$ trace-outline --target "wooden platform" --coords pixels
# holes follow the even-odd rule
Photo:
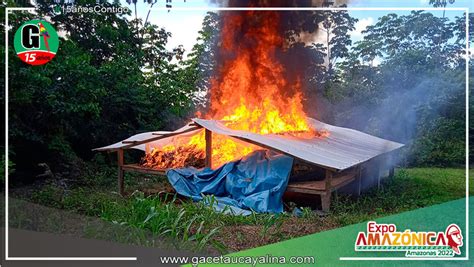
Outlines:
[[[331,192],[346,185],[350,183],[356,179],[356,172],[351,172],[349,173],[343,174],[339,176],[335,175],[331,180],[330,184],[330,188],[326,188],[326,180],[312,181],[294,182],[290,182],[287,187],[287,191],[290,192],[302,193],[311,194],[315,194],[319,195],[324,194],[329,190]]]
[[[290,182],[287,187],[287,192],[292,192],[309,194],[318,195],[321,197],[321,205],[323,211],[329,211],[330,207],[331,200],[331,196],[332,192],[348,184],[357,179],[359,179],[359,189],[360,187],[360,168],[353,168],[349,170],[341,173],[336,173],[326,169],[325,176],[323,180],[317,180],[294,182]]]
[[[321,198],[321,202],[322,210],[328,211],[330,207],[331,197],[332,192],[348,184],[357,179],[359,179],[359,195],[360,193],[360,166],[340,173],[327,169],[325,171],[325,176],[323,180],[316,179],[316,180],[294,182],[290,182],[287,187],[288,192],[304,193],[306,194],[319,195]],[[118,186],[120,194],[124,196],[124,172],[129,171],[155,175],[166,175],[166,169],[156,169],[144,167],[138,164],[124,164],[123,149],[118,149]],[[206,166],[211,166],[210,157],[206,162]],[[208,138],[210,138],[210,134],[208,134]]]
[[[166,175],[166,169],[156,169],[144,167],[140,165],[136,164],[126,164],[122,166],[122,170],[127,171],[132,171],[141,173],[150,174]]]

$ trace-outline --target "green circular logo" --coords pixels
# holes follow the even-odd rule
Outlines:
[[[25,62],[32,65],[41,65],[45,64],[53,59],[58,49],[59,43],[58,35],[54,28],[47,22],[42,20],[32,20],[25,23],[16,31],[14,39],[14,47],[17,54],[20,59]]]

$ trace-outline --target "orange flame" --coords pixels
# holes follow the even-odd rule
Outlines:
[[[217,72],[217,78],[211,82],[211,100],[210,111],[204,117],[208,119],[215,119],[224,121],[225,125],[232,129],[262,134],[289,134],[301,136],[313,136],[322,134],[314,131],[308,124],[306,115],[303,109],[301,87],[299,80],[291,85],[285,78],[285,69],[276,54],[284,48],[285,40],[278,32],[280,20],[277,12],[259,12],[250,11],[237,13],[231,12],[223,14],[223,27],[221,31],[221,43],[219,54],[224,60]],[[187,158],[205,158],[205,140],[203,132],[192,137],[183,144],[175,144],[155,149],[145,157],[164,164],[148,165],[163,168],[183,167]],[[256,150],[257,146],[237,142],[227,137],[213,134],[212,145],[212,158],[213,166],[217,167],[226,162],[240,158]],[[180,155],[168,155],[172,151]]]

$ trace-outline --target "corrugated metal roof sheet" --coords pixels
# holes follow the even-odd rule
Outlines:
[[[381,154],[395,150],[403,146],[403,144],[390,141],[380,138],[355,130],[326,124],[314,119],[309,119],[309,121],[316,130],[327,130],[330,136],[324,137],[316,137],[309,139],[284,136],[273,134],[262,135],[243,131],[229,129],[219,121],[210,120],[194,119],[196,123],[213,132],[242,139],[247,140],[267,146],[309,162],[326,167],[339,170],[343,170],[366,161]]]
[[[225,135],[274,149],[320,166],[337,170],[343,170],[367,161],[379,155],[401,148],[403,144],[383,139],[352,129],[334,126],[309,118],[309,123],[317,130],[325,130],[329,132],[329,136],[325,137],[303,138],[291,137],[274,134],[261,135],[244,131],[230,129],[220,122],[215,120],[193,119],[195,123],[217,134]],[[152,136],[156,137],[152,132],[135,135],[123,141],[145,141]],[[127,145],[119,141],[118,143],[97,149],[98,150],[112,150],[124,147]],[[153,145],[162,145],[173,142],[174,136],[156,141],[153,141]],[[145,150],[145,145],[141,144],[133,147],[138,149]],[[200,131],[201,130],[185,133],[190,136]],[[187,127],[192,127],[188,125],[174,132],[180,132]],[[171,132],[159,132],[162,133],[173,133]]]
[[[174,143],[175,139],[185,136],[191,136],[203,130],[199,129],[195,131],[188,132],[175,136],[164,138],[159,140],[155,140],[159,135],[163,135],[182,132],[194,128],[188,124],[174,131],[165,131],[147,132],[134,135],[128,138],[113,144],[106,146],[94,149],[96,151],[108,151],[115,150],[126,147],[145,151],[146,149],[145,144],[141,144],[133,146],[131,143],[136,142],[140,143],[143,142],[147,142],[147,140],[151,140],[149,142],[153,144],[153,147],[163,146],[167,144]]]

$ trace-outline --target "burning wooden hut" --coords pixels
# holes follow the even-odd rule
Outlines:
[[[295,42],[296,38],[287,38],[288,34],[294,37],[298,34],[288,30],[288,23],[300,24],[291,12],[258,12],[249,10],[222,12],[220,16],[219,40],[215,48],[216,59],[214,64],[213,78],[209,80],[208,95],[209,103],[206,107],[206,112],[199,117],[206,119],[193,119],[191,123],[173,132],[149,132],[136,135],[115,144],[97,149],[103,151],[118,151],[120,193],[123,193],[123,171],[135,171],[164,174],[167,169],[193,165],[199,167],[217,167],[227,162],[239,159],[260,148],[276,151],[290,156],[295,159],[291,178],[286,191],[320,195],[322,200],[322,209],[327,210],[330,206],[330,194],[335,190],[346,190],[357,193],[380,182],[382,170],[389,169],[393,152],[403,145],[350,129],[329,125],[314,119],[310,119],[304,110],[304,93],[313,90],[303,90],[308,79],[304,74],[305,67],[315,67],[312,65],[306,66],[304,59],[308,57],[305,53],[296,58],[294,54],[288,55],[288,50]],[[123,164],[123,152],[127,149],[139,149],[146,152],[142,163],[137,165]],[[266,0],[254,6],[278,4]]]
[[[378,186],[383,176],[390,176],[393,172],[393,159],[396,155],[396,151],[404,145],[386,140],[351,129],[329,125],[314,119],[308,118],[307,120],[311,129],[322,134],[309,136],[294,134],[261,134],[238,130],[234,130],[221,121],[200,119],[195,118],[189,124],[173,132],[149,132],[135,135],[122,141],[96,150],[101,151],[116,151],[118,155],[119,173],[118,178],[119,192],[124,193],[123,171],[132,171],[153,174],[166,174],[167,168],[184,167],[189,162],[199,165],[203,163],[207,167],[217,167],[222,163],[222,157],[226,157],[224,150],[213,145],[222,146],[223,140],[227,140],[252,151],[261,148],[272,150],[293,157],[295,161],[292,174],[286,191],[306,194],[321,195],[322,210],[329,210],[331,193],[336,190],[358,194],[362,191],[373,186]],[[125,164],[123,160],[123,152],[128,149],[138,149],[146,152],[144,161],[139,164]],[[202,141],[204,150],[193,144],[193,139]],[[157,154],[158,151],[171,151],[170,154]]]

